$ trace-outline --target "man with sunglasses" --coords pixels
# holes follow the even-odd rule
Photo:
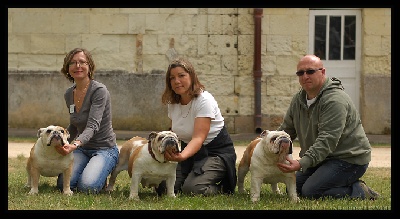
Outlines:
[[[336,78],[330,78],[326,76],[326,71],[320,58],[314,55],[306,55],[298,62],[296,75],[302,88],[294,96],[286,113],[282,125],[277,129],[286,131],[293,139],[298,138],[301,149],[299,154],[300,160],[294,160],[287,157],[288,164],[277,164],[281,171],[286,173],[296,171],[296,190],[300,197],[315,199],[327,197],[336,198],[354,198],[375,200],[380,195],[369,187],[360,179],[367,170],[371,157],[371,146],[363,128],[359,114],[351,99],[345,92],[340,80]]]

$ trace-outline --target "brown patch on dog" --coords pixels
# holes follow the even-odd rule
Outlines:
[[[245,166],[249,167],[250,165],[251,159],[254,149],[257,144],[257,143],[261,141],[261,138],[257,137],[255,140],[251,141],[247,147],[246,148],[244,152],[241,160],[240,161],[239,165],[241,166]]]
[[[132,152],[132,154],[130,156],[128,166],[128,172],[130,179],[132,176],[132,169],[134,161],[138,156],[139,153],[141,148],[143,147],[143,145],[138,147]]]

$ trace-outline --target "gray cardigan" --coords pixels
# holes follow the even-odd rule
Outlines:
[[[68,110],[70,113],[70,123],[67,129],[70,134],[69,143],[74,140],[78,140],[82,142],[82,147],[85,149],[99,149],[112,147],[116,145],[116,135],[113,129],[112,124],[111,101],[109,92],[105,85],[94,80],[91,80],[80,111],[77,113],[75,107],[72,114],[70,111],[70,107],[73,103],[73,91],[77,84],[74,84],[66,90],[64,96]]]

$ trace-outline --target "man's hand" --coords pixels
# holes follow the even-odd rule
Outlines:
[[[289,163],[290,164],[282,163],[277,163],[277,166],[282,172],[287,173],[297,171],[301,169],[301,165],[300,165],[299,161],[292,159],[287,154],[286,159]]]

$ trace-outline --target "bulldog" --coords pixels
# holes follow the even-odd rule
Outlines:
[[[288,173],[284,173],[280,171],[276,164],[279,162],[289,163],[286,159],[286,155],[292,156],[292,142],[289,135],[284,131],[274,131],[264,130],[260,135],[248,145],[238,166],[238,189],[239,193],[244,193],[244,178],[250,169],[251,175],[251,183],[250,194],[252,202],[257,202],[260,198],[260,192],[262,183],[271,184],[272,191],[278,194],[282,194],[278,187],[278,183],[284,183],[289,197],[294,203],[299,201],[296,191],[296,179],[295,172]]]
[[[72,195],[73,193],[70,188],[70,181],[73,165],[73,152],[65,156],[58,153],[55,148],[57,146],[62,146],[69,143],[67,139],[71,136],[69,133],[64,127],[51,125],[45,128],[40,128],[37,133],[38,140],[31,149],[26,168],[28,174],[28,178],[26,186],[31,188],[28,194],[37,194],[39,181],[40,176],[49,177],[53,177],[57,176],[61,173],[63,173],[63,194],[68,195]]]
[[[173,152],[179,152],[181,149],[181,145],[177,135],[171,131],[163,131],[159,132],[150,132],[148,139],[145,139],[137,136],[132,138],[123,144],[120,151],[118,164],[111,174],[109,179],[109,183],[106,188],[106,191],[112,191],[114,186],[117,175],[123,170],[127,170],[131,181],[130,192],[129,199],[135,200],[139,200],[138,192],[140,183],[142,187],[149,187],[157,188],[162,181],[166,180],[167,195],[171,197],[175,197],[174,186],[176,179],[176,172],[177,162],[174,162],[165,160],[164,155],[165,151],[170,150]]]
[[[118,162],[116,166],[110,175],[108,184],[105,189],[107,191],[113,191],[115,183],[117,176],[121,171],[128,170],[128,165],[130,156],[134,150],[135,150],[139,147],[147,144],[148,140],[147,139],[142,137],[137,136],[130,139],[123,144],[120,150]]]

